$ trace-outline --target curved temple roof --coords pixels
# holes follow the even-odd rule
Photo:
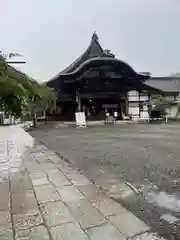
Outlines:
[[[92,38],[89,46],[81,56],[77,58],[74,62],[63,70],[58,74],[48,81],[49,82],[56,80],[62,75],[67,74],[74,71],[77,68],[83,63],[89,59],[91,58],[103,56],[104,55],[110,55],[112,57],[115,55],[111,54],[108,53],[106,54],[105,53],[98,40],[98,37],[96,33],[94,31],[94,35],[93,33]]]
[[[149,88],[164,92],[180,92],[180,77],[161,77],[159,78],[151,77],[148,74],[138,73],[130,66],[127,63],[115,58],[115,55],[108,50],[104,50],[101,46],[99,42],[97,34],[94,32],[92,36],[90,44],[83,54],[78,58],[70,65],[58,74],[52,78],[47,82],[47,85],[53,86],[57,84],[57,82],[59,87],[61,83],[61,77],[64,79],[68,77],[72,79],[76,79],[75,75],[76,76],[84,71],[85,72],[94,68],[99,67],[105,65],[110,65],[116,70],[120,72],[126,76],[137,76],[139,80],[144,80],[143,84]]]
[[[133,68],[126,63],[120,60],[115,58],[105,57],[95,57],[97,58],[92,58],[88,60],[83,63],[77,68],[73,71],[69,73],[64,74],[60,75],[65,79],[71,79],[70,83],[76,81],[77,77],[82,76],[80,75],[84,73],[87,71],[91,70],[105,66],[105,67],[110,66],[114,69],[113,71],[128,78],[137,77],[140,81],[140,79],[144,80],[149,78],[148,76],[142,75],[135,72]]]
[[[145,80],[149,78],[149,76],[142,74],[137,73],[132,67],[125,62],[115,58],[115,55],[113,54],[108,50],[104,50],[101,46],[98,40],[98,36],[95,32],[92,36],[92,38],[89,46],[82,55],[73,62],[73,63],[58,74],[47,82],[47,83],[50,87],[54,87],[58,89],[63,89],[64,85],[64,83],[71,83],[81,79],[81,76],[84,76],[85,72],[100,70],[100,72],[102,68],[106,69],[111,68],[112,72],[117,73],[116,75],[120,74],[119,76],[121,75],[129,79],[134,79],[134,81],[139,80]]]
[[[94,58],[88,59],[88,60],[84,62],[77,68],[73,71],[69,73],[61,74],[62,76],[65,75],[73,75],[79,72],[87,69],[89,65],[98,66],[100,66],[104,63],[102,62],[106,63],[108,62],[114,64],[122,65],[126,65],[131,71],[135,72],[128,64],[120,60],[115,58],[103,57],[96,57]]]
[[[46,84],[51,83],[57,80],[62,76],[66,76],[75,74],[87,67],[91,65],[95,65],[101,62],[102,63],[108,62],[114,64],[124,65],[130,72],[135,73],[136,73],[128,64],[115,58],[115,55],[109,52],[111,51],[107,50],[104,50],[101,46],[99,42],[98,37],[96,33],[93,33],[91,41],[89,46],[82,55],[78,58],[69,66],[62,71],[47,82],[48,83]]]

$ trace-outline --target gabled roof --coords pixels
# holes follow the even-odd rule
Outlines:
[[[145,81],[145,84],[155,89],[159,90],[163,92],[167,92],[171,93],[169,92],[175,93],[180,92],[180,77],[156,77],[158,78],[152,77]]]
[[[108,51],[109,50],[104,51],[99,42],[97,34],[94,32],[92,36],[92,38],[89,46],[82,55],[78,58],[70,65],[63,70],[58,74],[48,81],[49,82],[53,81],[59,78],[61,75],[68,74],[74,71],[83,63],[89,59],[97,57],[102,57],[100,56],[107,57],[113,57],[115,56]]]
[[[69,66],[62,71],[61,74],[64,74],[69,73],[73,71],[77,68],[84,62],[91,58],[98,57],[102,55],[104,51],[103,50],[98,40],[98,37],[96,33],[95,32],[92,36],[91,42],[89,46],[82,55],[78,58]]]

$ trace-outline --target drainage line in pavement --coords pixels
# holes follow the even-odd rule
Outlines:
[[[131,187],[131,190],[137,194],[141,193],[140,192],[134,185],[127,181],[125,181],[125,183],[130,189]]]

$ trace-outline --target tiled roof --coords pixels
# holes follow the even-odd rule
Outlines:
[[[164,92],[180,92],[180,77],[174,77],[176,78],[171,77],[167,77],[155,78],[153,77],[145,81],[145,84],[155,89],[160,90]]]
[[[131,72],[136,74],[136,73],[133,68],[126,63],[120,60],[115,58],[103,57],[94,57],[96,58],[91,58],[84,62],[78,67],[73,71],[72,71],[69,73],[64,73],[66,74],[62,73],[61,75],[71,75],[75,74],[83,69],[90,64],[93,63],[93,64],[98,66],[104,62],[104,63],[109,62],[114,63],[118,69],[121,65],[123,70],[127,70],[126,73],[127,73]],[[138,74],[143,77],[145,75]],[[123,67],[124,65],[124,69]],[[118,70],[120,70],[119,68]]]

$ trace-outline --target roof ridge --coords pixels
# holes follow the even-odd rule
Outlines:
[[[96,50],[97,49],[99,49],[100,54],[99,55],[98,53],[99,57],[104,53],[104,51],[99,42],[98,36],[96,32],[94,32],[91,38],[91,41],[88,47],[75,61],[65,68],[59,73],[49,80],[48,82],[50,82],[57,79],[60,75],[68,73],[75,70],[79,65],[85,61],[86,61],[92,57],[94,57],[93,55],[93,53],[91,57],[89,53],[94,51],[92,50],[94,46],[97,46]]]

